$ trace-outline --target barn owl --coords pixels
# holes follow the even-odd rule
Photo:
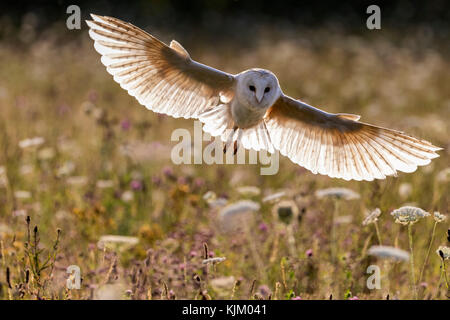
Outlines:
[[[227,145],[240,143],[245,149],[265,150],[271,153],[278,151],[295,163],[313,172],[347,180],[366,180],[383,179],[400,171],[412,172],[439,156],[436,152],[441,149],[426,141],[417,139],[401,132],[360,122],[360,116],[343,113],[328,113],[286,95],[282,92],[277,77],[268,70],[254,68],[232,75],[194,61],[189,54],[177,41],[173,40],[169,46],[146,32],[126,22],[107,16],[91,15],[93,20],[87,20],[90,36],[94,41],[94,47],[101,55],[101,61],[117,83],[140,103],[152,111],[176,117],[199,119],[203,124],[203,130],[216,137],[220,137]]]

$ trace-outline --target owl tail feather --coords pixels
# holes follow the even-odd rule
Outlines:
[[[265,150],[271,153],[274,153],[274,148],[264,121],[250,128],[240,128],[235,125],[231,115],[229,105],[222,104],[207,110],[199,115],[199,120],[204,123],[203,130],[215,137],[219,136],[225,145],[223,150],[225,154],[227,150],[233,143],[235,155],[240,144],[247,149],[252,149],[256,151]]]

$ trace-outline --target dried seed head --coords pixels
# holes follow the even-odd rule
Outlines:
[[[293,219],[299,215],[299,210],[296,203],[294,201],[290,200],[283,200],[285,201],[281,201],[274,206],[273,209],[274,214],[277,219],[286,224],[290,224]]]
[[[434,220],[438,223],[443,222],[448,218],[445,215],[441,214],[438,212],[434,212]]]
[[[365,226],[372,224],[378,221],[378,218],[381,214],[381,210],[378,208],[377,208],[371,212],[371,213],[367,215],[365,219],[364,219],[362,224]]]
[[[209,252],[207,243],[203,243],[204,251],[204,259],[208,259],[209,257]]]
[[[199,275],[198,274],[194,274],[192,278],[195,282],[200,283],[201,281],[201,279]]]
[[[436,252],[441,258],[441,259],[446,260],[450,260],[450,247],[444,246],[440,246]]]

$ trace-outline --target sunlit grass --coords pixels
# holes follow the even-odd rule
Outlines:
[[[229,44],[183,43],[195,59],[230,72],[237,72],[250,67],[266,67],[278,75],[284,92],[328,111],[361,114],[363,121],[402,130],[445,148],[430,166],[420,168],[414,173],[375,182],[346,182],[312,174],[283,158],[277,176],[260,176],[258,165],[173,165],[170,159],[172,129],[181,127],[193,130],[193,121],[174,119],[147,111],[114,82],[101,64],[87,36],[67,42],[55,39],[51,32],[22,49],[6,43],[0,50],[0,299],[88,299],[109,297],[131,299],[292,299],[410,299],[416,297],[412,284],[420,299],[448,299],[448,257],[434,253],[440,247],[450,246],[446,236],[448,220],[438,223],[431,217],[426,217],[409,229],[395,223],[390,212],[407,204],[448,215],[450,98],[448,90],[450,67],[448,53],[432,48],[416,51],[404,45],[379,38],[369,39],[318,30],[307,31],[294,38],[275,33],[242,49]],[[393,261],[367,254],[371,247],[380,244],[411,252],[410,261]],[[66,289],[66,267],[78,264],[82,273],[81,290]],[[381,289],[369,290],[366,285],[368,265],[378,265],[381,270]],[[335,198],[328,188],[346,188],[359,196]],[[363,223],[367,213],[380,209],[373,226]],[[225,209],[238,203],[239,215],[226,214]],[[252,201],[252,208],[242,208],[242,200]]]

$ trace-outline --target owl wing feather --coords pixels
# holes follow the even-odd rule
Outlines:
[[[143,105],[149,109],[159,113],[164,113],[175,117],[196,118],[204,111],[219,104],[221,100],[228,101],[232,99],[235,80],[234,76],[199,63],[191,59],[188,53],[178,42],[174,41],[168,46],[146,32],[130,24],[115,18],[105,16],[91,15],[93,20],[86,21],[90,28],[89,35],[95,42],[94,47],[102,56],[101,60],[116,82]]]
[[[358,121],[360,116],[345,114],[336,114],[328,113],[282,94],[274,105],[269,108],[264,119],[273,146],[294,162],[313,172],[347,180],[365,180],[382,179],[390,175],[396,175],[396,171],[412,172],[419,166],[427,165],[434,158],[440,156],[434,152],[441,149],[426,141],[417,139],[398,131],[375,126]]]

